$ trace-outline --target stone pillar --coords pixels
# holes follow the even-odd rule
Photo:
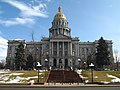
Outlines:
[[[64,41],[63,43],[63,58],[64,56]]]
[[[65,63],[65,59],[62,59],[62,63],[63,69],[64,70]]]
[[[68,57],[70,54],[70,44],[69,46],[70,43],[68,41]]]
[[[51,55],[52,51],[51,47],[52,48],[51,42],[50,41],[49,52],[49,57]]]
[[[59,68],[60,65],[59,60],[61,58],[57,58],[57,67]]]
[[[72,43],[70,43],[70,54],[72,57]]]
[[[57,42],[57,56],[59,56],[59,42]]]
[[[79,44],[78,42],[77,47],[78,53],[77,51],[78,54],[78,58],[79,56]]]
[[[52,55],[50,56],[53,56],[53,42],[51,42],[52,46],[51,48],[52,54],[51,52]]]

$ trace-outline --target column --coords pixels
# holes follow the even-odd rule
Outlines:
[[[72,43],[70,43],[70,54],[72,57]]]
[[[79,42],[77,45],[78,53],[78,58],[79,56]]]
[[[59,56],[59,42],[57,42],[57,56]]]
[[[52,46],[51,50],[52,52],[52,57],[53,55],[53,42],[51,42]]]
[[[62,49],[63,53],[63,58],[64,56],[64,41],[63,44],[63,51]]]
[[[56,58],[57,62],[56,63],[58,68],[59,66],[59,58]]]
[[[64,70],[65,63],[65,59],[62,59],[62,63],[63,69]]]
[[[49,56],[51,56],[52,51],[51,47],[52,49],[52,44],[51,46],[52,43],[50,41],[49,52]]]
[[[53,29],[54,31],[54,36],[55,34],[55,29]]]
[[[68,57],[70,55],[69,52],[70,52],[69,43],[68,41]]]

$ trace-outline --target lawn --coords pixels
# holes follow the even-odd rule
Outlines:
[[[38,78],[38,72],[33,70],[29,71],[25,70],[20,70],[22,71],[11,71],[7,73],[3,73],[1,74],[0,72],[0,82],[3,82],[10,83],[10,81],[13,82],[11,81],[15,82],[13,81],[17,82],[18,79],[18,82],[23,83],[28,83],[32,80],[34,80],[34,82],[37,82]],[[40,76],[40,80],[38,80],[42,83],[46,81],[48,75],[48,71],[40,71],[39,76]]]
[[[115,79],[110,77],[106,76],[109,75],[115,76],[119,78],[120,78],[120,71],[95,71],[93,72],[94,78],[94,82],[111,82],[112,79]],[[83,77],[87,77],[85,78],[83,78],[83,80],[87,80],[91,81],[91,76],[92,78],[91,71],[83,71],[82,74]]]

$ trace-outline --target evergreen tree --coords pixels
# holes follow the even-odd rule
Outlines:
[[[27,61],[26,65],[27,69],[33,69],[33,56],[32,55],[28,55],[27,60]]]
[[[26,64],[26,60],[25,53],[24,44],[21,42],[16,49],[15,63],[15,68],[16,70],[20,70],[25,69]]]
[[[98,41],[97,51],[96,56],[96,63],[97,67],[102,69],[104,65],[109,65],[110,63],[109,56],[108,45],[104,39],[103,38],[102,36]]]

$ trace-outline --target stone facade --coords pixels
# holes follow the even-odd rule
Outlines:
[[[79,39],[79,37],[71,37],[71,29],[69,28],[67,20],[65,16],[62,12],[62,11],[61,7],[58,8],[58,12],[54,17],[54,19],[52,23],[52,27],[49,30],[49,37],[43,37],[40,42],[27,42],[24,40],[9,40],[8,43],[8,47],[7,58],[7,63],[9,63],[10,67],[13,68],[14,66],[14,62],[15,54],[16,50],[14,49],[20,44],[18,43],[23,42],[25,46],[26,54],[26,58],[28,55],[32,55],[34,60],[34,66],[36,61],[41,63],[43,67],[47,67],[58,68],[63,69],[69,67],[75,67],[73,68],[80,66],[79,64],[87,61],[88,55],[92,55],[94,59],[94,55],[96,52],[96,47],[98,44],[98,40],[96,40],[93,42],[81,42]],[[108,44],[108,49],[110,52],[110,57],[113,58],[112,41],[110,40],[106,40],[106,41]]]

